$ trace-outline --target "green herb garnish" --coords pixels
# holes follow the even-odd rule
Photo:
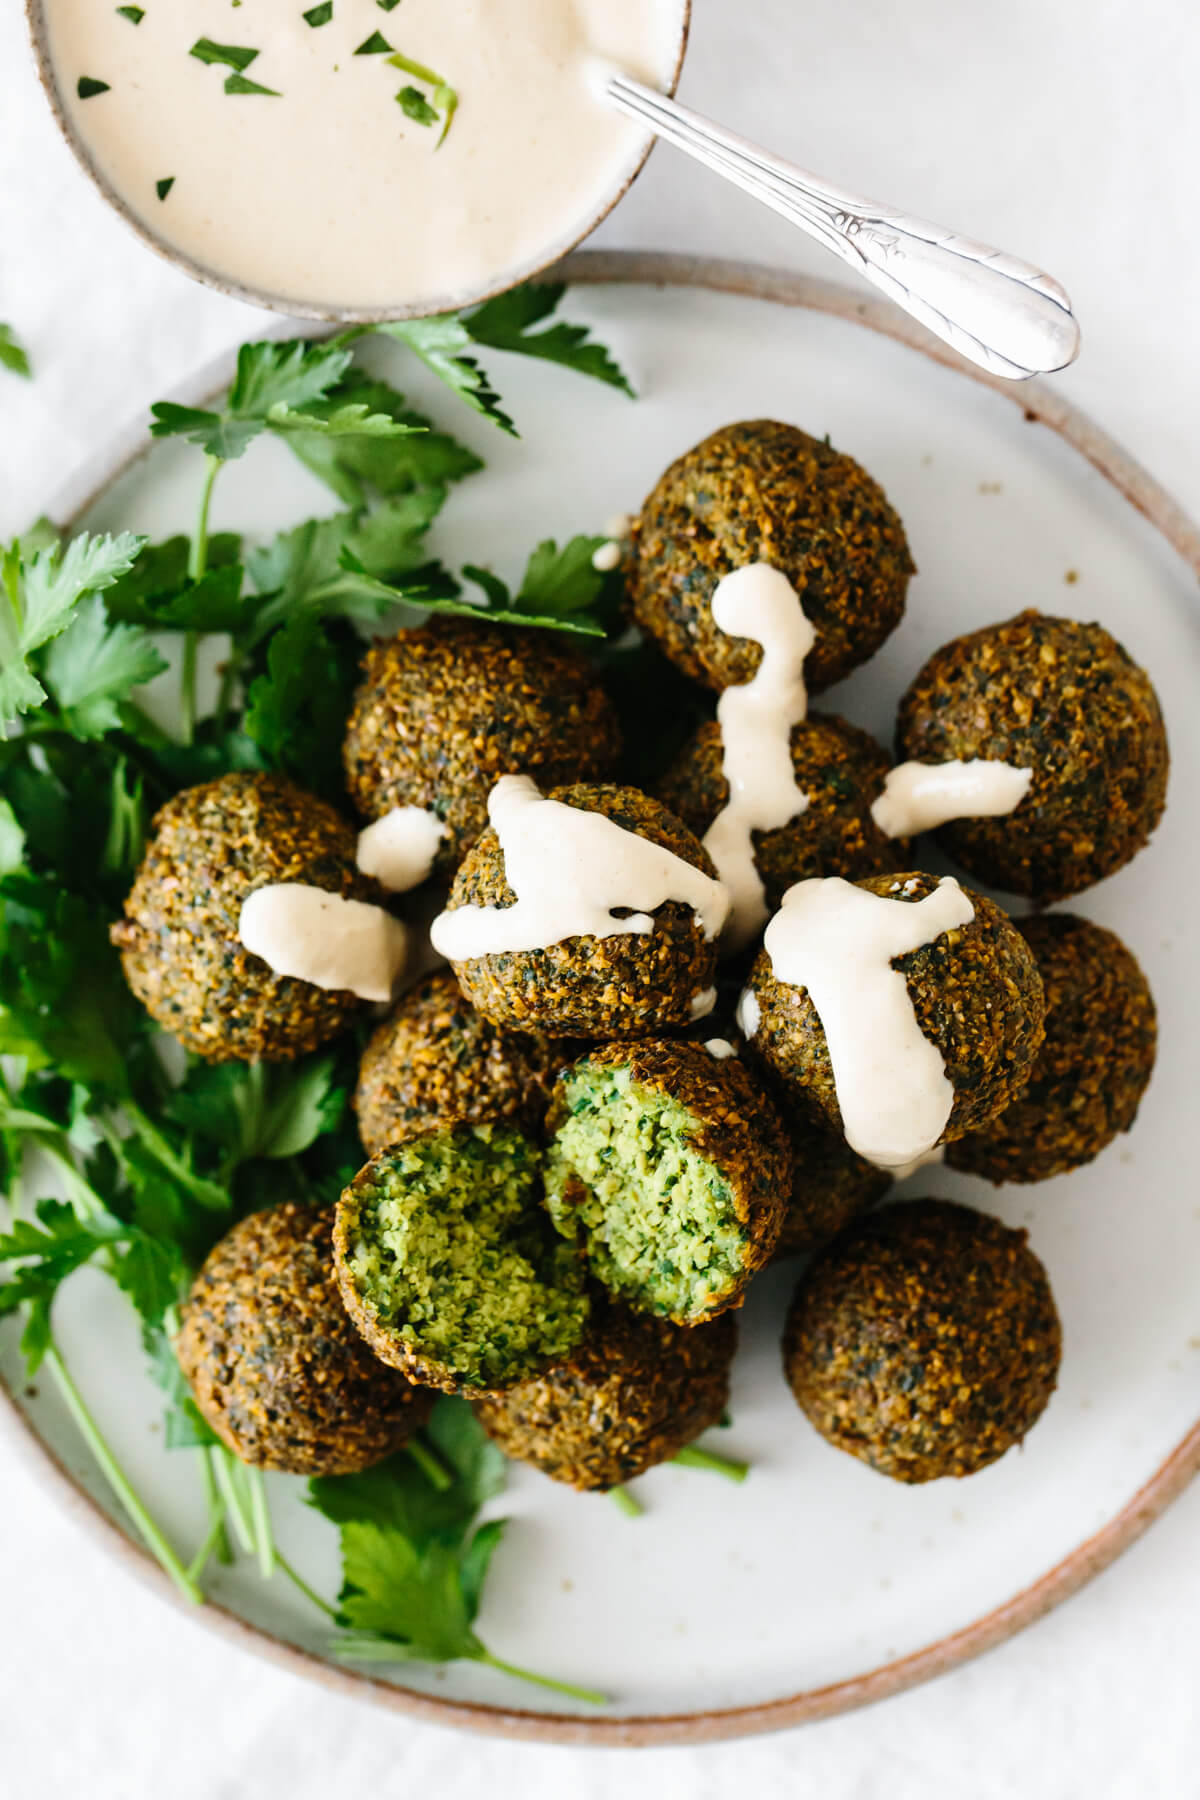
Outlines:
[[[282,97],[278,91],[262,85],[239,73],[233,73],[227,77],[224,83],[224,93],[232,95],[261,95],[273,97]]]
[[[86,99],[111,90],[107,82],[92,77],[82,76],[77,83],[77,94],[80,99]]]
[[[173,187],[176,178],[173,176],[159,179],[155,183],[155,188],[158,199],[164,202]]]
[[[117,14],[125,18],[135,25],[139,24],[145,15],[144,9],[135,5],[121,5],[116,8]]]
[[[409,85],[399,90],[395,97],[407,117],[424,126],[432,126],[438,122],[439,115],[416,87]]]
[[[323,0],[323,2],[302,13],[302,17],[310,27],[315,28],[323,26],[332,20],[334,11],[333,0]]]
[[[386,12],[390,12],[396,8],[401,0],[376,0],[377,5]]]
[[[391,51],[392,47],[379,31],[375,31],[354,50],[354,55],[365,55],[386,54]]]
[[[237,71],[243,71],[253,63],[260,53],[257,48],[217,43],[203,36],[191,47],[189,54],[206,64],[225,65]]]
[[[28,379],[32,377],[32,369],[28,355],[9,324],[0,323],[0,367],[12,373]]]

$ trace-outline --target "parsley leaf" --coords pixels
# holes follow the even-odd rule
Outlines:
[[[233,73],[227,77],[224,83],[224,92],[229,95],[261,95],[271,97],[281,97],[280,92],[258,83],[239,73]]]
[[[267,768],[283,773],[323,796],[339,799],[344,785],[340,748],[358,680],[362,645],[356,634],[347,626],[328,626],[311,610],[294,614],[269,640],[265,671],[249,683],[242,728],[258,749]]]
[[[136,624],[155,631],[237,632],[244,627],[253,608],[242,595],[243,570],[238,560],[242,541],[233,533],[219,533],[208,540],[208,569],[198,582],[188,576],[190,540],[181,535],[143,547],[131,569],[106,591],[105,602],[109,618],[117,623]]]
[[[354,55],[367,55],[386,54],[391,52],[392,47],[379,31],[375,31],[354,50]]]
[[[379,436],[330,438],[319,434],[319,426],[309,434],[297,418],[286,440],[291,451],[348,505],[364,505],[371,493],[388,497],[418,486],[452,483],[482,468],[481,459],[447,433],[436,431],[427,417],[408,407],[404,396],[362,370],[351,367],[323,398],[305,407],[305,416],[319,419],[349,403],[363,404],[371,415],[384,415],[410,430],[382,440]]]
[[[333,0],[321,0],[321,3],[302,13],[302,17],[311,28],[318,28],[330,22],[334,11]]]
[[[406,85],[397,92],[395,98],[405,115],[416,123],[426,127],[436,125],[439,116],[419,89],[411,85]]]
[[[39,549],[26,564],[19,543],[10,546],[0,559],[0,726],[46,699],[46,690],[29,667],[28,658],[66,628],[78,603],[88,595],[100,592],[128,571],[145,540],[127,533],[114,537],[91,537],[85,533],[74,538],[63,552],[56,546]]]
[[[387,322],[374,327],[375,331],[406,345],[444,382],[474,410],[482,413],[510,435],[518,435],[512,419],[502,408],[498,396],[477,360],[467,354],[474,341],[462,316],[455,312],[425,318]]]
[[[556,362],[615,387],[632,397],[635,393],[627,377],[604,346],[592,341],[587,327],[561,322],[537,332],[531,330],[556,311],[565,291],[565,284],[529,282],[489,299],[467,317],[467,330],[476,344]]]
[[[514,596],[505,583],[489,571],[473,565],[464,566],[464,576],[482,588],[486,597],[485,607],[472,609],[496,621],[557,629],[595,637],[604,637],[615,615],[620,593],[619,578],[595,568],[591,559],[605,539],[578,535],[559,548],[553,540],[543,540],[530,556],[518,593]]]
[[[51,645],[42,669],[44,682],[62,712],[69,730],[79,738],[96,738],[120,725],[116,702],[128,698],[132,690],[168,668],[166,662],[142,630],[128,624],[109,624],[104,600],[94,593],[77,608],[70,625]]]
[[[290,412],[322,397],[343,375],[352,353],[342,345],[301,339],[281,342],[268,341],[243,345],[239,351],[235,377],[220,413],[161,401],[152,406],[151,434],[156,437],[181,436],[201,446],[209,454],[227,462],[242,455],[250,442],[265,429],[286,427]]]
[[[27,353],[18,340],[10,324],[0,323],[0,367],[25,378],[31,378],[32,370]]]
[[[191,48],[189,54],[204,63],[225,65],[236,71],[243,71],[260,55],[257,48],[217,43],[207,37],[200,37]]]
[[[192,1064],[179,1087],[172,1090],[163,1105],[167,1116],[199,1137],[219,1147],[223,1172],[230,1174],[239,1163],[255,1158],[274,1160],[295,1156],[307,1150],[321,1133],[339,1120],[344,1103],[344,1090],[335,1087],[335,1061],[330,1054],[318,1054],[293,1065],[269,1065],[261,1063]]]

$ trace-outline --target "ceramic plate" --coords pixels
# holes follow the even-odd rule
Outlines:
[[[1200,1204],[1180,1171],[1191,1129],[1200,974],[1192,930],[1200,858],[1187,796],[1198,742],[1200,539],[1166,497],[1100,433],[1045,389],[994,390],[878,301],[794,277],[675,259],[594,255],[575,259],[570,315],[592,323],[636,378],[639,402],[524,359],[496,358],[495,377],[524,434],[511,441],[461,408],[390,345],[377,347],[401,385],[487,457],[489,471],[456,491],[434,547],[451,562],[486,559],[511,577],[537,538],[597,529],[615,511],[635,508],[667,462],[717,425],[768,414],[829,436],[879,477],[904,518],[919,567],[904,623],[871,664],[823,701],[888,739],[897,697],[925,657],[948,637],[1031,606],[1103,622],[1150,671],[1162,698],[1175,757],[1172,804],[1149,850],[1077,905],[1125,938],[1145,966],[1161,1011],[1160,1061],[1135,1129],[1088,1169],[1035,1188],[998,1190],[941,1169],[921,1173],[906,1190],[952,1195],[1026,1228],[1052,1279],[1064,1322],[1062,1381],[1024,1448],[974,1478],[907,1490],[825,1445],[798,1412],[781,1377],[778,1335],[796,1264],[770,1270],[749,1295],[724,1448],[754,1464],[744,1487],[668,1466],[635,1484],[645,1515],[633,1522],[602,1496],[579,1496],[517,1466],[501,1504],[513,1522],[490,1577],[479,1631],[498,1655],[612,1692],[604,1713],[556,1709],[480,1666],[401,1670],[396,1685],[325,1664],[326,1627],[286,1585],[262,1585],[250,1564],[214,1573],[214,1603],[195,1616],[324,1681],[446,1723],[565,1741],[659,1742],[731,1735],[831,1713],[935,1674],[1025,1625],[1111,1560],[1178,1491],[1200,1461]],[[133,1315],[102,1277],[83,1273],[63,1294],[59,1338],[104,1428],[155,1511],[182,1545],[202,1535],[202,1496],[190,1455],[162,1448],[157,1393],[144,1373]],[[140,437],[115,447],[82,511],[78,488],[58,517],[161,535],[190,527],[198,475],[195,453]],[[0,1334],[0,1365],[17,1403],[6,1437],[37,1450],[48,1478],[150,1580],[158,1574],[111,1521],[112,1503],[48,1387],[25,1392],[12,1329]],[[260,537],[335,504],[278,443],[262,439],[223,481],[214,524]],[[333,1529],[299,1503],[303,1485],[275,1477],[268,1484],[283,1550],[328,1595],[337,1583]],[[197,400],[230,372],[210,368],[178,398]]]

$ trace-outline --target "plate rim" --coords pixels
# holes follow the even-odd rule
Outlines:
[[[1003,1643],[1071,1597],[1133,1545],[1200,1472],[1200,1419],[1117,1512],[1030,1585],[954,1632],[847,1679],[762,1702],[694,1711],[601,1718],[454,1700],[424,1693],[336,1665],[249,1622],[219,1601],[189,1607],[144,1548],[111,1517],[38,1433],[0,1374],[0,1435],[48,1485],[60,1507],[142,1583],[227,1641],[331,1690],[419,1720],[513,1740],[618,1748],[701,1744],[761,1734],[831,1717],[890,1697],[950,1671]],[[1200,578],[1200,527],[1149,472],[1086,414],[1044,381],[1009,383],[966,362],[890,302],[837,283],[750,262],[651,251],[587,250],[572,253],[547,274],[575,285],[630,285],[695,288],[747,297],[837,317],[884,335],[1004,396],[1069,444],[1132,505]],[[61,490],[51,515],[68,525],[152,447],[144,424],[110,438],[107,448]],[[232,375],[236,350],[230,350],[179,385],[175,398],[204,398]]]

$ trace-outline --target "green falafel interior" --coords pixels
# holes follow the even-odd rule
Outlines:
[[[556,1237],[540,1203],[540,1157],[535,1147],[519,1133],[484,1125],[430,1133],[387,1148],[371,1160],[339,1202],[336,1238],[340,1281],[350,1314],[378,1356],[428,1384],[452,1390],[497,1391],[566,1355],[583,1337],[589,1306],[579,1254]]]
[[[553,1219],[564,1234],[585,1239],[590,1265],[608,1289],[641,1310],[681,1320],[704,1316],[742,1275],[748,1232],[738,1216],[732,1186],[718,1167],[695,1149],[696,1119],[683,1103],[637,1084],[628,1068],[602,1066],[585,1059],[564,1078],[567,1116],[558,1127],[546,1157],[546,1197]]]

